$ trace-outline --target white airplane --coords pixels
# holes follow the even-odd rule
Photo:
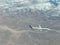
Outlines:
[[[30,28],[34,30],[38,30],[42,31],[51,30],[48,28],[43,28],[39,25],[38,27],[34,27],[31,25],[29,25]]]

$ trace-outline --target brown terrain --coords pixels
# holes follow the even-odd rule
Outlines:
[[[0,25],[0,45],[60,45],[60,33],[55,31],[42,32],[30,30],[26,30],[18,31],[14,29],[7,27],[9,26]]]
[[[60,45],[60,20],[56,20],[52,17],[48,18],[47,16],[53,15],[54,14],[55,16],[55,10],[51,11],[53,10],[46,11],[48,12],[41,11],[37,10],[39,11],[31,12],[26,11],[28,12],[19,12],[19,10],[16,12],[10,12],[12,13],[6,12],[2,12],[1,10],[0,17],[0,45]],[[44,32],[44,31],[41,32],[37,30],[32,30],[29,28],[29,24],[30,25],[36,26],[40,24],[42,27],[46,27],[51,29],[51,31]],[[50,19],[51,18],[53,19]],[[56,31],[53,31],[54,30]]]

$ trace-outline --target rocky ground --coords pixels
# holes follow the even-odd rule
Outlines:
[[[8,27],[9,26],[1,25],[0,26],[0,45],[60,45],[60,32],[56,31],[51,31],[53,30],[45,32],[40,32],[37,30],[23,30],[19,31]]]
[[[31,14],[31,12],[26,12],[26,13],[23,13],[21,14],[21,13],[17,12],[17,14],[13,13],[12,14],[9,14],[9,13],[0,13],[0,45],[60,45],[60,20],[51,20],[47,17],[50,16],[51,19],[51,16],[50,15],[48,15],[50,12],[49,13],[48,12],[45,14],[45,12],[42,11],[36,11],[36,12],[34,12]],[[45,32],[43,31],[41,32],[39,30],[32,30],[29,28],[29,25],[33,25],[33,26],[36,26],[40,24],[41,26],[44,27],[44,28],[47,27],[47,28],[50,28],[52,30]],[[54,12],[53,14],[55,14]],[[37,15],[37,14],[39,14]],[[47,14],[47,15],[46,14]],[[53,17],[52,17],[53,18]]]
[[[56,0],[52,1],[54,0],[48,0],[50,1],[46,0],[0,0],[0,45],[60,45],[60,2],[59,4],[60,1],[55,2],[57,1]],[[52,30],[46,31],[32,30],[29,28],[29,25],[37,26],[40,25],[44,28],[48,28]]]

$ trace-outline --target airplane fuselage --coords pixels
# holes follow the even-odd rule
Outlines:
[[[32,27],[32,29],[39,30],[51,30],[48,28],[42,28],[36,27]]]
[[[48,28],[43,28],[39,25],[38,27],[34,27],[30,25],[29,26],[30,28],[34,30],[51,30]]]

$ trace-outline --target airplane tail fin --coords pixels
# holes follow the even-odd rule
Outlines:
[[[32,25],[30,25],[29,26],[32,30]]]

